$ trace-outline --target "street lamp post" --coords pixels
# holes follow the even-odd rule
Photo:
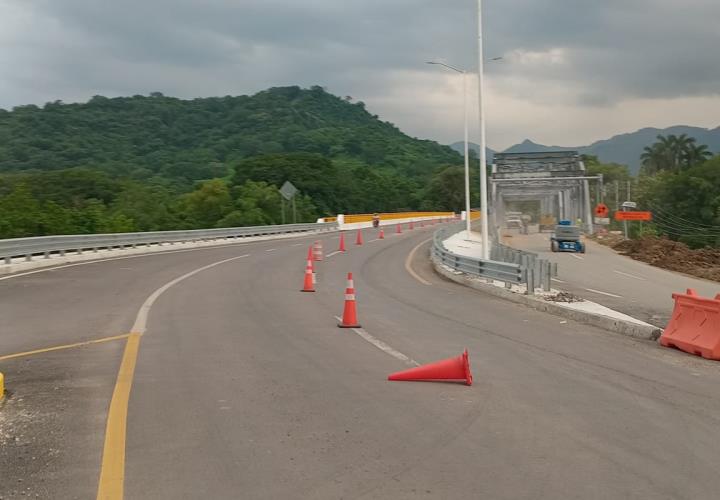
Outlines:
[[[480,136],[479,150],[480,162],[481,210],[481,221],[482,255],[483,259],[488,260],[490,247],[489,243],[488,220],[487,182],[486,151],[486,135],[484,115],[483,92],[484,81],[483,74],[483,46],[482,23],[482,0],[478,0],[478,104]]]
[[[467,239],[471,239],[470,195],[469,168],[469,143],[468,124],[467,87],[467,73],[465,70],[440,62],[431,61],[426,64],[439,65],[462,74],[463,80],[463,98],[464,120],[464,155],[465,195],[466,217],[466,223]]]

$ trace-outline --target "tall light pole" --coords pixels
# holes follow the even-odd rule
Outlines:
[[[480,136],[479,148],[480,162],[481,212],[482,257],[487,261],[489,258],[490,250],[488,226],[488,216],[486,150],[486,135],[484,114],[483,91],[484,82],[483,73],[483,41],[482,18],[482,0],[478,0],[478,104]]]
[[[464,120],[464,157],[465,179],[465,195],[466,217],[466,223],[467,239],[471,238],[470,195],[469,168],[469,154],[468,121],[467,90],[467,71],[441,62],[430,61],[426,64],[439,65],[462,74],[463,80],[463,98]]]

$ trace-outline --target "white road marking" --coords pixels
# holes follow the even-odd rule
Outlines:
[[[553,282],[554,281],[560,283],[566,283],[565,281],[555,278],[551,278]]]
[[[134,333],[144,334],[146,330],[147,321],[149,313],[156,300],[167,290],[176,284],[196,274],[221,264],[247,257],[251,254],[245,254],[216,262],[199,268],[185,274],[165,284],[150,295],[141,306],[137,314],[135,322],[131,330]]]
[[[379,241],[381,240],[379,238],[375,238],[377,239],[370,240],[366,243],[369,243]]]
[[[333,252],[327,255],[326,254],[326,258],[329,258],[335,255],[342,253],[344,253],[339,250],[334,252]]]
[[[645,278],[627,273],[621,271],[615,270],[612,271],[615,273],[624,276],[642,281],[647,281]]]
[[[573,253],[570,253],[570,257],[571,256],[579,260],[584,260],[584,258]]]
[[[270,248],[272,249],[266,249],[266,252],[271,252],[277,250],[274,248]]]
[[[419,363],[410,358],[404,354],[396,350],[387,344],[371,335],[365,330],[361,328],[351,328],[351,330],[358,334],[362,338],[384,352],[405,363],[412,366],[419,366]],[[341,322],[342,318],[335,316],[336,319]]]
[[[291,245],[294,247],[304,245],[304,243],[297,243],[295,244]]]
[[[617,298],[623,298],[622,296],[614,294],[607,292],[597,290],[588,288],[585,288],[587,291],[612,297]]]

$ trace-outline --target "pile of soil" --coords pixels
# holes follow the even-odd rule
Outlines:
[[[695,250],[690,249],[687,245],[664,238],[653,237],[649,236],[634,240],[625,240],[609,245],[617,251],[634,259],[662,268],[695,276],[720,282],[720,248],[707,248]]]

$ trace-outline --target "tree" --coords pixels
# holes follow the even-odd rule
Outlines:
[[[652,228],[659,234],[667,236],[675,240],[682,241],[693,247],[700,247],[705,245],[720,246],[720,155],[702,164],[686,169],[680,173],[664,172],[657,175],[643,177],[639,184],[639,200],[642,206],[653,212]]]
[[[215,227],[218,221],[222,219],[233,210],[233,203],[227,182],[220,179],[215,179],[209,181],[203,182],[196,190],[191,193],[184,195],[181,201],[181,210],[187,225],[194,228],[206,228]]]
[[[464,193],[464,168],[459,166],[448,166],[438,171],[432,178],[425,193],[422,208],[424,210],[448,210],[456,212],[463,211],[465,206]]]
[[[645,147],[641,156],[644,174],[651,175],[664,171],[677,173],[684,169],[699,165],[712,156],[706,145],[698,145],[696,139],[689,137],[685,134],[678,136],[672,134],[666,137],[661,135],[657,135],[657,142],[650,146]]]

